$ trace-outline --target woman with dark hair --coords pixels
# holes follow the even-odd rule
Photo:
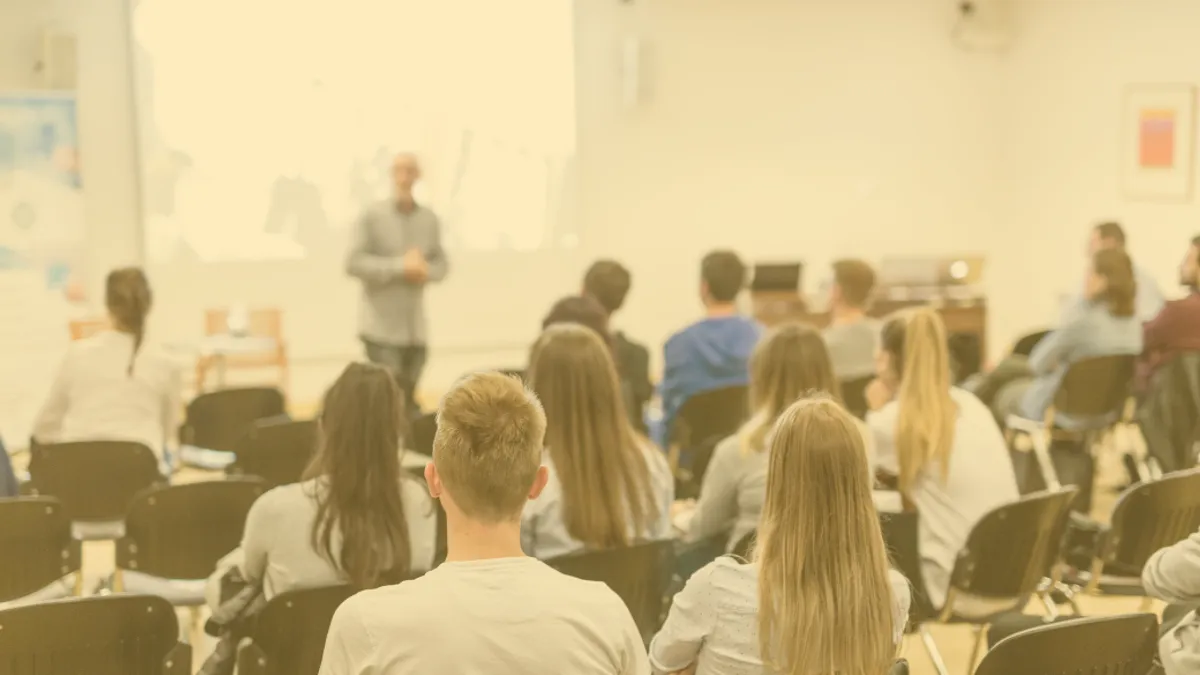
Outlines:
[[[347,582],[361,589],[399,582],[415,571],[427,571],[432,567],[436,541],[436,512],[424,484],[402,473],[400,451],[404,415],[401,391],[390,373],[379,365],[350,364],[326,394],[319,420],[319,440],[316,454],[308,469],[305,482],[277,487],[259,498],[249,512],[242,543],[240,569],[245,580],[262,584],[267,599],[289,590]]]
[[[1027,358],[1016,355],[1008,357],[970,389],[991,408],[996,418],[1002,423],[1012,413],[1031,419],[1041,419],[1053,401],[1056,392],[1070,364],[1086,358],[1116,355],[1138,355],[1142,352],[1143,338],[1142,325],[1135,312],[1136,282],[1131,259],[1121,248],[1110,248],[1097,251],[1093,256],[1086,285],[1086,305],[1063,324],[1040,341]],[[1071,421],[1060,416],[1059,423],[1070,425]]]
[[[145,275],[139,267],[113,270],[106,279],[106,299],[110,328],[71,345],[54,382],[49,396],[35,422],[33,436],[38,441],[45,443],[99,440],[133,441],[142,443],[161,456],[169,438],[177,426],[181,391],[180,368],[162,351],[145,346],[146,322],[152,303],[152,293]]]

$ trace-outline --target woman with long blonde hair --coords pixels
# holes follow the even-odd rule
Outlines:
[[[815,329],[799,323],[786,323],[771,330],[757,346],[751,356],[749,391],[751,417],[736,433],[716,446],[706,472],[695,511],[688,527],[687,539],[696,541],[729,531],[726,551],[732,550],[739,541],[757,528],[763,506],[768,466],[767,448],[769,435],[777,420],[791,404],[812,392],[822,392],[839,401],[839,384],[835,378],[829,351],[821,335]],[[864,423],[854,420],[867,444],[868,462],[873,456],[871,435]]]
[[[522,545],[527,554],[544,559],[582,550],[624,546],[643,540],[670,538],[669,508],[674,494],[673,479],[663,454],[633,430],[627,416],[613,359],[608,345],[592,330],[576,324],[557,324],[546,329],[533,346],[526,381],[543,404],[547,419],[546,462],[550,474],[547,486],[537,498],[529,502],[522,517]]]
[[[1019,498],[1015,477],[1004,438],[987,407],[970,393],[952,386],[946,332],[940,317],[932,308],[918,308],[890,317],[883,327],[876,379],[866,390],[871,410],[866,420],[875,437],[879,472],[894,476],[903,500],[919,512],[919,544],[923,560],[923,576],[931,602],[940,607],[944,601],[954,563],[972,528],[988,511]]]
[[[799,675],[882,675],[890,669],[903,633],[910,599],[906,580],[890,568],[871,492],[871,478],[862,435],[849,413],[825,394],[794,402],[777,420],[768,447],[769,466],[763,514],[753,560],[746,564],[731,556],[721,557],[695,574],[675,599],[665,625],[650,646],[650,659],[656,673],[694,669],[696,675],[758,675],[764,672]]]

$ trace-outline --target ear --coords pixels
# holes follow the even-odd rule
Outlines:
[[[443,487],[436,469],[434,462],[430,461],[425,468],[424,475],[427,483],[427,487],[432,498],[436,499],[440,499],[443,491]]]
[[[548,479],[548,469],[545,465],[539,467],[527,498],[532,500],[537,498],[547,485]]]

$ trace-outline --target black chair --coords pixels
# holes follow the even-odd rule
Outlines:
[[[0,598],[0,604],[20,599],[47,588],[56,582],[67,580],[73,573],[75,582],[70,586],[55,587],[57,598],[82,592],[81,557],[81,543],[72,537],[71,524],[60,502],[52,497],[24,497],[20,498],[0,499]]]
[[[425,414],[417,418],[411,423],[409,432],[408,449],[427,456],[432,456],[434,441],[437,430],[437,412]]]
[[[1013,433],[1029,435],[1042,478],[1047,488],[1054,489],[1062,486],[1051,456],[1051,446],[1054,440],[1065,440],[1077,443],[1090,452],[1094,442],[1120,420],[1131,392],[1137,357],[1130,355],[1111,355],[1082,359],[1070,365],[1056,393],[1052,404],[1042,420],[1033,420],[1014,415],[1008,417],[1006,424],[1011,441]],[[1070,416],[1074,422],[1069,430],[1061,428],[1056,422],[1056,416]],[[1078,505],[1085,512],[1090,505],[1090,476],[1083,492],[1085,503]]]
[[[845,407],[849,412],[860,419],[864,419],[869,409],[868,403],[866,399],[866,387],[874,380],[874,376],[868,376],[859,378],[840,381],[841,397]]]
[[[892,566],[908,580],[910,588],[910,600],[908,621],[905,632],[916,632],[923,623],[936,617],[937,613],[929,601],[922,570],[919,548],[919,516],[914,510],[896,513],[879,512],[881,530]]]
[[[1028,495],[1015,502],[1000,507],[987,514],[974,526],[956,560],[945,601],[937,619],[944,623],[968,623],[975,627],[976,636],[967,672],[977,663],[987,626],[996,616],[1024,607],[1034,595],[1045,597],[1062,556],[1063,541],[1070,515],[1070,506],[1077,492],[1075,487]],[[964,595],[990,601],[990,609],[984,614],[962,614],[956,607],[957,598]],[[945,665],[926,622],[919,629],[924,644],[939,674],[946,675]]]
[[[0,610],[0,674],[11,675],[187,675],[191,672],[191,648],[178,642],[179,627],[173,607],[164,599],[151,596],[127,595],[64,600]]]
[[[113,589],[119,592],[154,592],[181,606],[196,607],[204,603],[203,581],[216,569],[217,562],[240,544],[248,510],[267,487],[258,478],[244,477],[155,488],[142,492],[132,503],[126,521],[126,535],[117,542]]]
[[[670,433],[670,453],[672,467],[677,471],[677,495],[697,494],[713,450],[717,442],[735,433],[748,416],[747,386],[732,386],[699,393],[688,398],[680,409]]]
[[[1156,461],[1163,474],[1192,468],[1197,465],[1197,456],[1200,449],[1200,352],[1193,351],[1177,355],[1169,362],[1159,366],[1140,401],[1136,419],[1146,443],[1147,454]]]
[[[271,599],[254,620],[250,632],[251,642],[239,651],[237,670],[241,675],[318,675],[327,635],[334,613],[341,604],[357,591],[350,585],[338,585],[284,593]]]
[[[909,675],[909,665],[906,659],[898,659],[889,671],[889,675]]]
[[[637,544],[628,547],[581,552],[547,560],[546,564],[567,575],[586,580],[604,582],[625,602],[643,638],[648,640],[661,627],[669,601],[669,586],[674,568],[674,541],[664,540]]]
[[[1200,468],[1187,471],[1174,473],[1157,480],[1136,485],[1126,490],[1116,501],[1108,528],[1101,531],[1097,550],[1089,572],[1080,576],[1079,582],[1086,584],[1089,592],[1102,592],[1108,594],[1145,597],[1144,609],[1150,607],[1141,584],[1141,574],[1150,557],[1159,550],[1183,540],[1200,529]]]
[[[67,516],[73,523],[76,537],[89,540],[117,539],[123,534],[122,521],[133,497],[144,489],[164,481],[159,471],[158,460],[149,448],[139,443],[112,441],[32,444],[29,469],[30,481],[26,489],[30,494],[52,496],[60,500]]]
[[[182,444],[219,451],[236,452],[238,443],[254,426],[259,420],[286,415],[285,399],[281,391],[273,387],[253,387],[220,390],[199,395],[187,405],[186,420],[180,430],[180,440]]]
[[[265,419],[255,422],[250,431],[237,442],[235,452],[237,459],[226,470],[231,475],[249,475],[261,478],[271,487],[300,481],[314,453],[317,441],[317,422],[313,420],[298,421]]]
[[[1048,336],[1051,331],[1047,330],[1039,330],[1025,335],[1018,339],[1011,350],[1011,354],[1024,356],[1028,357],[1041,340]]]
[[[975,675],[1059,675],[1065,673],[1091,673],[1109,675],[1145,675],[1151,672],[1157,651],[1158,622],[1155,616],[1148,614],[1130,615],[1081,619],[1029,629],[1002,640],[989,651],[976,671]]]

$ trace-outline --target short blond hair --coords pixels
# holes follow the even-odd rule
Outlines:
[[[539,401],[518,379],[495,372],[468,375],[454,385],[444,398],[439,411],[433,451],[434,463],[444,485],[458,507],[469,517],[490,522],[509,520],[519,517],[540,466],[546,426],[545,414]]]

